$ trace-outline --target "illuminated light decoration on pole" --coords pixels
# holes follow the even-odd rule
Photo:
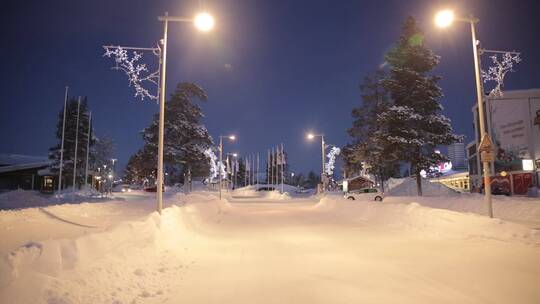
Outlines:
[[[334,147],[331,148],[329,153],[327,154],[328,160],[328,162],[326,166],[326,173],[329,177],[333,176],[335,167],[335,162],[336,158],[340,153],[341,152],[340,148],[334,146]]]
[[[487,71],[482,70],[481,75],[484,83],[491,81],[496,82],[496,86],[490,91],[489,96],[492,97],[503,97],[504,78],[508,72],[514,72],[513,68],[515,63],[520,63],[522,60],[519,52],[510,52],[487,50],[480,50],[480,54],[486,53],[490,53],[494,54],[490,56],[491,61],[495,66],[489,67]],[[499,60],[499,54],[503,54],[501,60]]]

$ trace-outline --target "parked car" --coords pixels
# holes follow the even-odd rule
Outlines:
[[[146,187],[144,189],[145,192],[157,192],[157,185],[152,186]],[[163,192],[165,192],[165,187],[163,184],[162,191]]]
[[[351,200],[367,200],[382,201],[384,198],[384,194],[380,192],[377,188],[364,188],[357,190],[353,190],[344,194],[344,198]]]
[[[127,192],[131,192],[131,189],[129,185],[125,184],[121,184],[113,187],[112,191],[115,192],[123,192],[123,193]]]
[[[260,187],[256,190],[259,191],[274,191],[275,189],[274,187],[264,186],[265,187]]]

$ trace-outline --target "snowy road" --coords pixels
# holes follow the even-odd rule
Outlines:
[[[230,203],[216,201],[214,196],[197,194],[190,196],[171,196],[168,204],[179,204],[165,209],[160,219],[155,213],[144,219],[145,206],[152,206],[152,200],[143,199],[130,205],[119,204],[110,210],[127,213],[126,221],[102,232],[65,240],[53,240],[31,243],[15,251],[9,259],[13,276],[6,275],[7,267],[0,268],[0,302],[5,303],[371,303],[538,303],[540,299],[538,284],[540,277],[540,242],[537,235],[529,235],[526,228],[476,216],[412,205],[359,202],[355,204],[337,199],[320,202],[316,199],[273,200],[261,198],[233,198]]]

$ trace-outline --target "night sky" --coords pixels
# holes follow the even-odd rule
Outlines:
[[[136,100],[124,74],[110,70],[112,61],[102,57],[104,44],[153,47],[162,36],[162,24],[155,18],[168,10],[170,15],[193,16],[201,5],[216,18],[216,29],[208,34],[199,33],[189,24],[171,23],[169,34],[167,88],[170,93],[179,81],[195,82],[206,90],[210,98],[203,106],[206,116],[205,123],[215,141],[220,134],[234,133],[239,137],[236,143],[226,145],[226,151],[246,154],[260,152],[263,156],[271,145],[283,142],[288,153],[292,171],[320,170],[320,146],[305,140],[305,133],[310,130],[325,134],[329,144],[344,145],[349,139],[345,131],[351,124],[351,109],[360,104],[358,85],[366,73],[381,66],[385,54],[397,40],[402,22],[409,14],[418,19],[425,33],[428,46],[443,58],[435,72],[442,76],[444,114],[451,118],[456,132],[470,137],[473,133],[471,107],[476,100],[469,25],[457,23],[451,28],[443,31],[434,27],[432,19],[438,8],[452,7],[462,14],[472,13],[480,18],[477,35],[485,48],[521,51],[523,60],[507,78],[506,89],[540,88],[540,22],[538,1],[505,1],[501,0],[453,1],[388,0],[370,1],[282,1],[232,0],[138,1],[134,0],[94,1],[3,1],[1,12],[1,39],[0,152],[47,156],[48,148],[55,143],[54,128],[63,103],[64,87],[69,86],[71,96],[86,95],[93,113],[96,136],[111,136],[117,142],[117,155],[121,165],[142,145],[140,130],[147,126],[159,107],[153,102]],[[145,59],[156,60],[148,54]]]

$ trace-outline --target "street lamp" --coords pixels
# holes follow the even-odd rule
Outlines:
[[[161,214],[163,203],[162,204],[163,196],[163,184],[164,178],[163,173],[164,169],[163,164],[164,136],[165,95],[166,87],[166,71],[168,28],[168,22],[185,22],[194,23],[199,30],[206,32],[212,29],[214,24],[213,18],[207,13],[202,13],[198,15],[193,19],[189,18],[169,16],[167,11],[164,16],[159,16],[158,20],[163,22],[164,27],[163,38],[161,41],[160,58],[161,63],[160,84],[159,118],[158,152],[157,192],[157,211]]]
[[[223,149],[223,138],[226,138],[232,141],[236,140],[236,136],[234,135],[224,136],[220,135],[219,138],[220,139],[219,148],[220,155],[219,158],[219,164],[218,168],[219,174],[219,195],[220,201],[222,198],[222,167],[223,161],[222,163]]]
[[[481,141],[481,143],[486,142],[492,142],[485,130],[484,118],[483,89],[480,72],[481,68],[478,47],[479,42],[476,37],[476,33],[475,24],[479,22],[478,18],[472,15],[468,17],[456,17],[452,10],[442,10],[435,15],[435,22],[438,27],[443,28],[449,27],[454,21],[458,21],[468,23],[470,24],[472,40],[474,63],[477,98],[478,113]],[[491,197],[490,170],[489,161],[482,159],[483,168],[483,172],[486,208],[489,217],[493,217],[493,213]]]
[[[213,17],[209,14],[205,12],[200,12],[202,13],[197,14],[194,19],[194,24],[198,30],[205,32],[210,31],[214,26],[214,21]]]
[[[321,183],[322,181],[324,186],[324,181],[325,163],[325,146],[324,135],[322,134],[318,134],[308,133],[307,135],[307,139],[312,140],[314,140],[316,136],[317,137],[321,137],[321,143],[322,161],[322,166],[321,181]]]

